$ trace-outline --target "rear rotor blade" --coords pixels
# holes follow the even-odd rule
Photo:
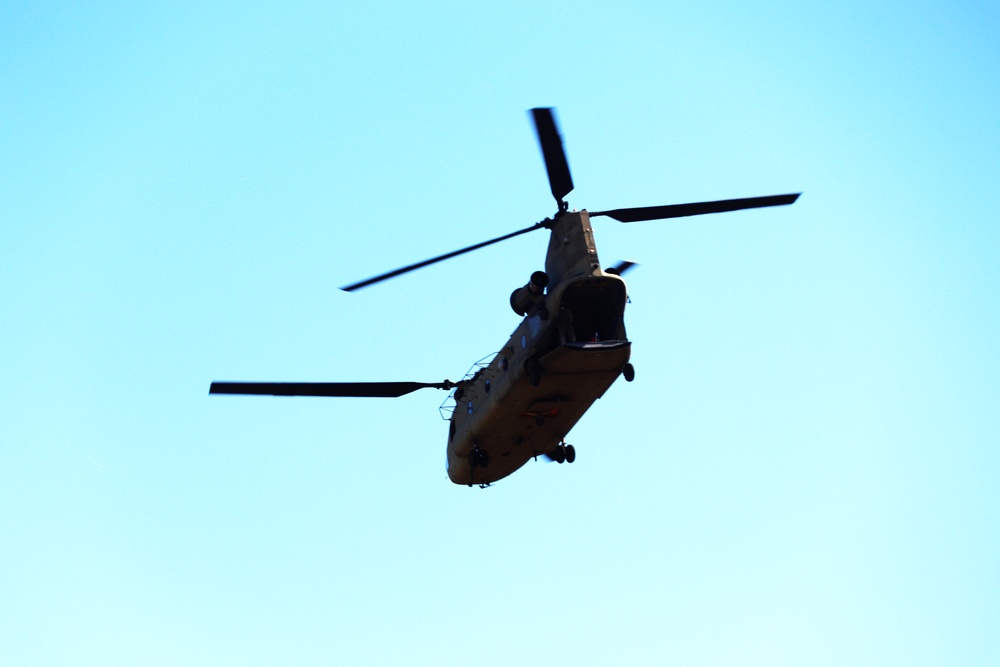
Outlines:
[[[563,143],[556,124],[551,108],[532,108],[531,112],[545,163],[552,194],[562,210],[563,199],[574,187],[563,147]]]
[[[339,288],[344,291],[351,292],[371,285],[444,260],[461,255],[534,230],[545,227],[542,221],[527,228],[499,237],[458,250],[410,265],[355,283]]]
[[[610,273],[614,275],[622,276],[629,271],[638,265],[636,262],[628,260],[621,260],[613,266],[605,270],[606,273]]]
[[[211,382],[209,394],[254,395],[338,397],[399,397],[417,390],[425,388],[450,389],[456,385],[448,380],[440,383],[398,382],[338,383],[295,383],[241,382]]]
[[[801,193],[714,201],[662,206],[617,209],[590,213],[590,217],[601,216],[607,216],[624,223],[673,218],[757,208],[785,205],[789,205],[795,202]]]

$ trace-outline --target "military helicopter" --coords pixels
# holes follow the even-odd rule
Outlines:
[[[547,171],[551,192],[557,204],[557,213],[526,228],[499,237],[369,278],[340,288],[352,292],[426,266],[536,230],[550,230],[544,271],[533,272],[527,283],[511,292],[510,307],[523,319],[497,354],[481,361],[465,378],[457,382],[368,382],[356,383],[212,382],[209,393],[290,396],[357,397],[399,397],[423,388],[447,389],[452,400],[447,444],[447,471],[452,483],[485,487],[515,472],[538,455],[562,463],[575,461],[576,451],[564,438],[596,400],[602,396],[620,375],[630,382],[635,378],[624,321],[627,292],[622,276],[633,264],[627,261],[603,270],[600,266],[590,218],[604,216],[627,223],[793,204],[801,193],[650,207],[616,209],[593,212],[570,210],[565,198],[574,188],[558,128],[551,108],[535,108],[530,111]]]

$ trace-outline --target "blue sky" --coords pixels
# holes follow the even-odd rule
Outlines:
[[[510,2],[486,6],[444,2],[389,6],[365,4],[6,4],[0,7],[0,379],[0,662],[7,664],[561,664],[974,665],[1000,662],[1000,237],[996,191],[1000,175],[1000,9],[989,3],[694,4]],[[527,226],[554,211],[526,108],[556,106],[576,187],[570,206],[595,210],[803,191],[794,207],[641,224],[594,220],[601,260],[635,259],[627,318],[637,379],[615,384],[570,434],[579,456],[572,466],[535,463],[486,491],[454,486],[445,477],[441,392],[419,392],[394,401],[208,397],[208,383],[217,380],[439,380],[460,378],[474,361],[499,349],[517,323],[506,297],[544,262],[544,235],[527,235],[352,295],[337,286]]]

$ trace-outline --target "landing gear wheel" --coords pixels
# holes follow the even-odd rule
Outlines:
[[[573,463],[576,457],[574,445],[566,445],[564,449],[565,451],[565,460],[569,463]]]
[[[474,470],[477,468],[487,468],[490,462],[490,458],[488,452],[477,447],[470,452],[468,459],[470,469]]]
[[[552,452],[548,454],[549,458],[556,462],[560,464],[564,463],[566,459],[566,450],[562,445],[558,445]]]
[[[635,371],[634,366],[630,363],[626,363],[622,369],[622,373],[624,377],[627,382],[632,382],[635,377]]]
[[[528,377],[529,381],[532,386],[537,386],[540,384],[542,373],[542,367],[536,358],[528,358],[524,364],[524,368]]]

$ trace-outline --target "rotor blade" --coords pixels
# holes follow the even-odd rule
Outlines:
[[[344,291],[351,292],[368,286],[441,261],[464,254],[519,235],[542,228],[544,224],[540,222],[521,230],[436,257],[413,264],[340,288]]]
[[[343,383],[286,383],[232,382],[211,382],[209,394],[296,396],[340,397],[399,397],[423,388],[449,389],[455,386],[451,381],[440,383],[394,382]]]
[[[574,187],[563,147],[563,143],[556,124],[551,108],[532,108],[531,112],[545,163],[552,194],[558,203],[562,203],[563,199]]]
[[[605,272],[621,276],[623,275],[638,265],[635,261],[623,260],[617,263],[613,266],[605,270]]]
[[[747,209],[785,205],[789,205],[795,202],[801,193],[714,201],[662,206],[617,209],[590,213],[590,217],[601,216],[607,216],[624,223],[682,217]]]

